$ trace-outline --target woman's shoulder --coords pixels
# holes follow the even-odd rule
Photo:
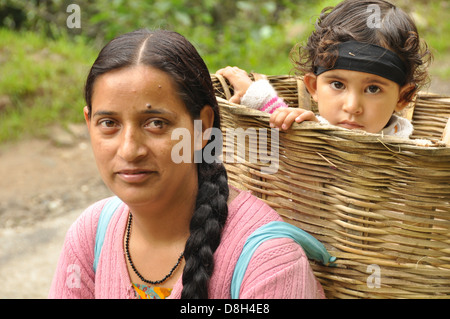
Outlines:
[[[249,191],[240,190],[230,185],[230,198],[228,206],[228,218],[226,228],[226,230],[234,232],[238,231],[242,235],[250,233],[259,227],[272,221],[282,221],[282,219],[278,213],[266,203],[262,200],[254,195]]]
[[[95,245],[98,221],[102,211],[105,206],[112,198],[105,198],[91,205],[83,211],[73,223],[67,231],[63,247],[59,258],[58,265],[52,285],[51,291],[49,295],[52,298],[68,298],[74,296],[88,298],[93,298],[94,294],[94,286],[93,281],[95,276],[93,266],[94,261]],[[77,281],[69,286],[65,285],[73,276],[69,269],[76,273],[83,274],[81,277],[81,282]],[[78,289],[80,284],[84,288]]]
[[[103,209],[108,202],[114,198],[112,197],[108,197],[110,198],[105,198],[97,201],[87,207],[80,215],[75,221],[72,227],[89,226],[96,226],[93,228],[96,228],[98,221],[100,215]]]
[[[102,199],[92,204],[83,211],[74,222],[70,227],[66,235],[66,239],[73,243],[77,243],[83,246],[90,246],[95,240],[99,218],[103,209],[107,203],[111,201],[113,197]]]
[[[233,186],[230,186],[229,205],[229,211],[234,212],[232,211],[245,210],[250,210],[256,213],[258,212],[264,214],[268,213],[274,217],[279,216],[277,212],[261,199],[253,194],[251,191],[239,189]]]

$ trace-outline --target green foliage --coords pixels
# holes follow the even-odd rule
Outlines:
[[[82,119],[83,95],[82,88],[90,65],[95,57],[96,52],[80,40],[75,41],[61,38],[57,41],[48,39],[34,33],[23,31],[19,33],[0,29],[0,59],[7,62],[0,63],[0,97],[4,105],[0,105],[0,141],[17,139],[24,133],[38,135],[45,133],[45,127],[54,122],[66,123],[72,121],[78,121]]]
[[[22,13],[8,16],[0,22],[0,26],[6,26],[10,28],[33,30],[52,38],[58,38],[65,35],[82,36],[96,43],[99,48],[118,34],[141,28],[161,28],[170,29],[180,32],[196,45],[212,71],[227,65],[232,64],[263,73],[288,72],[291,65],[288,58],[289,51],[297,41],[303,40],[312,28],[311,16],[319,13],[323,7],[338,4],[338,0],[315,1],[311,0],[265,0],[229,1],[207,0],[160,0],[146,1],[104,0],[90,1],[86,0],[72,1],[62,0],[40,1],[2,0],[0,10],[0,19],[3,12],[15,10]],[[81,9],[82,29],[70,29],[66,28],[67,6],[71,3],[77,3]],[[290,38],[285,36],[291,34]]]
[[[450,79],[450,43],[449,39],[450,29],[450,1],[427,1],[425,2],[420,2],[415,5],[412,15],[418,27],[423,39],[425,39],[434,56],[435,63],[431,65],[430,73],[443,79]]]
[[[228,65],[236,65],[246,70],[267,74],[286,74],[291,72],[292,65],[289,59],[290,50],[296,43],[305,41],[312,30],[314,22],[323,8],[336,5],[341,0],[243,0],[239,1],[199,0],[156,0],[146,1],[100,0],[93,1],[83,0],[0,0],[0,141],[21,137],[21,133],[41,134],[46,126],[54,122],[83,121],[81,109],[84,104],[82,90],[86,75],[99,49],[109,40],[119,34],[142,28],[163,28],[177,31],[184,35],[196,46],[212,73]],[[445,39],[450,32],[449,1],[393,0],[393,2],[411,13],[416,21],[422,36],[434,50],[436,58],[447,62],[433,70],[441,77],[450,78],[450,42]],[[71,12],[67,12],[68,4],[79,4],[81,16],[81,29],[68,29],[66,21]]]
[[[186,0],[127,1],[121,0],[77,1],[0,0],[0,52],[0,75],[0,141],[18,138],[23,134],[42,135],[49,124],[56,122],[82,121],[83,96],[82,91],[86,75],[99,49],[109,40],[118,34],[141,28],[165,28],[180,32],[195,44],[212,72],[229,64],[263,73],[281,74],[290,72],[289,51],[303,34],[297,33],[290,37],[284,36],[290,27],[309,24],[309,19],[302,19],[302,11],[317,6],[312,0],[302,1],[242,1]],[[81,11],[81,29],[68,29],[66,21],[71,12],[67,12],[67,6],[72,3],[79,4]],[[307,27],[300,27],[301,32]]]

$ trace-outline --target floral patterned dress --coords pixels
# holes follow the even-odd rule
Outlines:
[[[150,287],[142,284],[138,284],[132,283],[133,287],[135,291],[136,297],[139,299],[166,299],[171,294],[172,290],[171,288],[154,287]]]

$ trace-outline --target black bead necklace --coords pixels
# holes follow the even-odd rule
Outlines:
[[[137,276],[144,282],[148,284],[155,285],[161,284],[171,277],[174,271],[176,270],[184,256],[184,252],[182,252],[175,265],[170,271],[168,275],[166,275],[163,279],[155,281],[148,280],[143,277],[138,271],[132,261],[131,256],[129,250],[129,240],[131,232],[131,228],[132,216],[131,211],[129,214],[129,218],[127,226],[126,234],[125,251],[129,262],[131,267]]]

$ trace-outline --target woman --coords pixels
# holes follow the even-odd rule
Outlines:
[[[229,187],[224,166],[218,160],[211,163],[194,161],[194,154],[190,154],[191,161],[173,161],[172,150],[179,141],[172,138],[174,130],[182,128],[190,132],[192,149],[198,152],[214,141],[207,138],[207,128],[221,128],[218,107],[207,67],[193,46],[183,37],[175,32],[140,30],[117,37],[102,49],[88,76],[85,91],[86,106],[84,112],[98,168],[105,183],[122,202],[115,211],[108,225],[97,267],[93,269],[97,227],[100,213],[110,199],[99,201],[85,211],[68,232],[49,296],[57,298],[230,298],[230,286],[234,267],[247,237],[260,226],[272,221],[282,221],[278,214],[252,195]],[[240,291],[240,298],[308,298],[323,297],[323,290],[314,277],[303,249],[289,238],[269,240],[258,248],[248,266]],[[194,120],[201,120],[203,133],[194,131]],[[197,134],[202,134],[201,143],[195,143]]]

